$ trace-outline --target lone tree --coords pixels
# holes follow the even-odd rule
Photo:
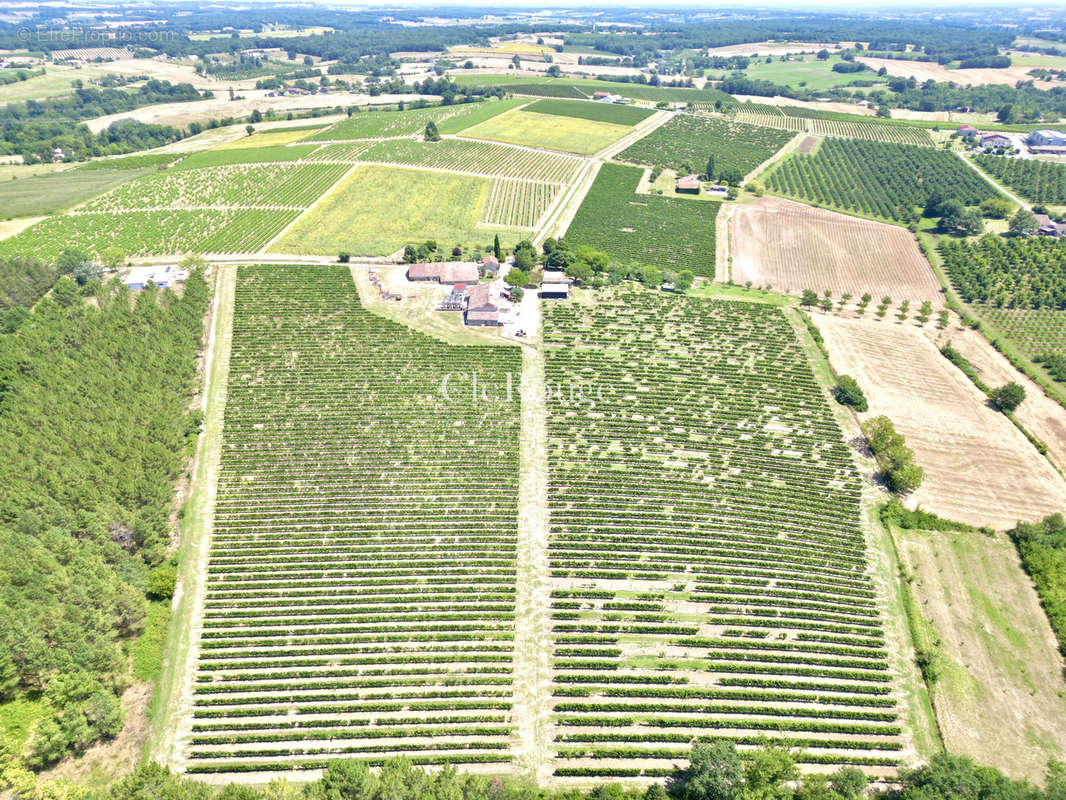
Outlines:
[[[712,153],[708,158],[705,172],[707,180],[714,180],[715,172],[715,158]]]
[[[992,403],[998,410],[1006,412],[1012,412],[1023,402],[1026,396],[1026,392],[1024,387],[1013,381],[990,391],[989,398]]]
[[[858,383],[853,377],[846,375],[841,375],[837,378],[834,396],[838,403],[849,406],[860,412],[865,412],[868,408],[868,403]]]
[[[437,142],[441,141],[441,137],[437,128],[433,120],[429,120],[426,125],[424,139],[428,142]]]
[[[1010,234],[1018,236],[1032,236],[1039,232],[1039,226],[1035,216],[1032,212],[1027,209],[1023,208],[1018,210],[1011,219],[1008,228]]]
[[[694,281],[694,275],[692,271],[686,269],[678,272],[675,278],[674,284],[676,292],[686,292],[692,285]]]
[[[804,289],[800,301],[800,305],[806,307],[812,307],[818,304],[818,296],[812,289]]]
[[[497,260],[501,260],[503,255],[500,241],[498,233],[494,238],[493,251],[494,256]]]

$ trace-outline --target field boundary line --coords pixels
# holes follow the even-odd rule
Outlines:
[[[352,175],[355,170],[364,165],[363,162],[356,162],[328,188],[321,194],[289,223],[275,236],[256,252],[261,253],[267,253],[268,249],[277,241],[283,237],[294,225],[305,216],[327,197],[331,194]]]
[[[742,187],[753,181],[776,164],[786,156],[798,150],[799,142],[810,134],[803,132],[797,132],[792,138],[768,158],[744,176],[741,186]]]
[[[217,268],[210,337],[205,349],[205,383],[201,403],[205,416],[197,448],[195,471],[181,538],[179,578],[172,603],[172,615],[168,630],[162,675],[156,689],[162,699],[153,708],[150,756],[175,770],[184,771],[183,744],[191,732],[192,687],[199,646],[199,627],[204,604],[205,580],[221,455],[221,438],[227,393],[236,275],[236,267]]]
[[[550,634],[548,616],[550,585],[548,562],[548,510],[545,373],[544,353],[535,347],[523,347],[522,373],[520,380],[521,419],[518,501],[514,659],[515,758],[521,768],[540,784],[544,784],[550,773],[550,757],[548,753],[550,710]]]
[[[598,160],[593,160],[588,162],[585,170],[565,192],[561,193],[558,204],[546,217],[543,225],[533,238],[532,243],[537,246],[547,237],[550,231],[555,230],[562,237],[571,223],[593,183],[603,162]]]

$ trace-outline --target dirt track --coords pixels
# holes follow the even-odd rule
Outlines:
[[[988,525],[1003,530],[1011,527],[1019,520],[1035,520],[1066,508],[1066,481],[1007,418],[989,407],[984,396],[961,372],[942,356],[917,326],[814,314],[813,319],[822,333],[835,371],[855,377],[867,396],[870,408],[863,418],[886,414],[914,451],[916,462],[925,469],[924,482],[908,502],[948,518],[975,525]]]
[[[798,295],[805,289],[832,290],[835,297],[847,291],[857,298],[867,291],[879,300],[883,296],[920,302],[929,299],[937,308],[944,303],[940,285],[912,235],[900,227],[865,220],[774,197],[764,197],[752,203],[737,206],[732,216],[733,280],[738,283],[771,284],[776,290]]]

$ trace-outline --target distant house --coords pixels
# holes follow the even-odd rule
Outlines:
[[[983,135],[979,140],[981,147],[988,148],[1003,148],[1012,146],[1012,140],[1007,136],[1002,134],[994,133]]]
[[[675,191],[679,193],[686,193],[699,194],[700,188],[700,181],[697,175],[690,175],[678,179],[675,186]]]
[[[500,324],[499,318],[500,306],[501,301],[498,287],[490,283],[476,284],[467,291],[465,316],[464,320],[466,325],[485,325],[496,326]]]
[[[477,265],[471,262],[434,262],[432,263],[418,263],[409,265],[407,271],[407,278],[411,281],[427,281],[445,284],[455,284],[459,283],[474,284],[478,282],[480,276]]]
[[[148,266],[131,268],[122,279],[123,284],[132,290],[136,291],[143,290],[150,282],[161,288],[166,288],[179,281],[187,280],[189,274],[187,270],[174,266]]]
[[[1066,132],[1056,130],[1042,129],[1033,131],[1028,135],[1027,142],[1030,146],[1044,147],[1066,147]]]
[[[1066,223],[1060,223],[1053,221],[1047,214],[1034,214],[1038,225],[1038,231],[1040,235],[1057,238],[1066,235]]]
[[[971,125],[960,125],[957,129],[957,134],[961,137],[969,137],[978,135],[978,129]]]

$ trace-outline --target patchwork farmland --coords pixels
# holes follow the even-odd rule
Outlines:
[[[867,570],[864,538],[859,522],[860,478],[791,326],[781,311],[769,305],[665,298],[649,291],[619,291],[595,304],[551,305],[545,320],[548,402],[551,605],[553,640],[554,735],[557,777],[666,775],[693,737],[711,735],[749,746],[764,736],[801,749],[800,762],[893,766],[903,746],[876,595]]]
[[[416,763],[493,764],[498,770],[510,760],[519,407],[480,404],[468,384],[456,388],[448,401],[440,391],[444,376],[476,373],[482,382],[501,386],[521,369],[516,347],[451,347],[363,310],[347,267],[242,267],[238,272],[222,458],[187,750],[187,770],[194,773],[270,772],[321,767],[330,756],[348,754],[378,763],[391,754],[408,753]]]

